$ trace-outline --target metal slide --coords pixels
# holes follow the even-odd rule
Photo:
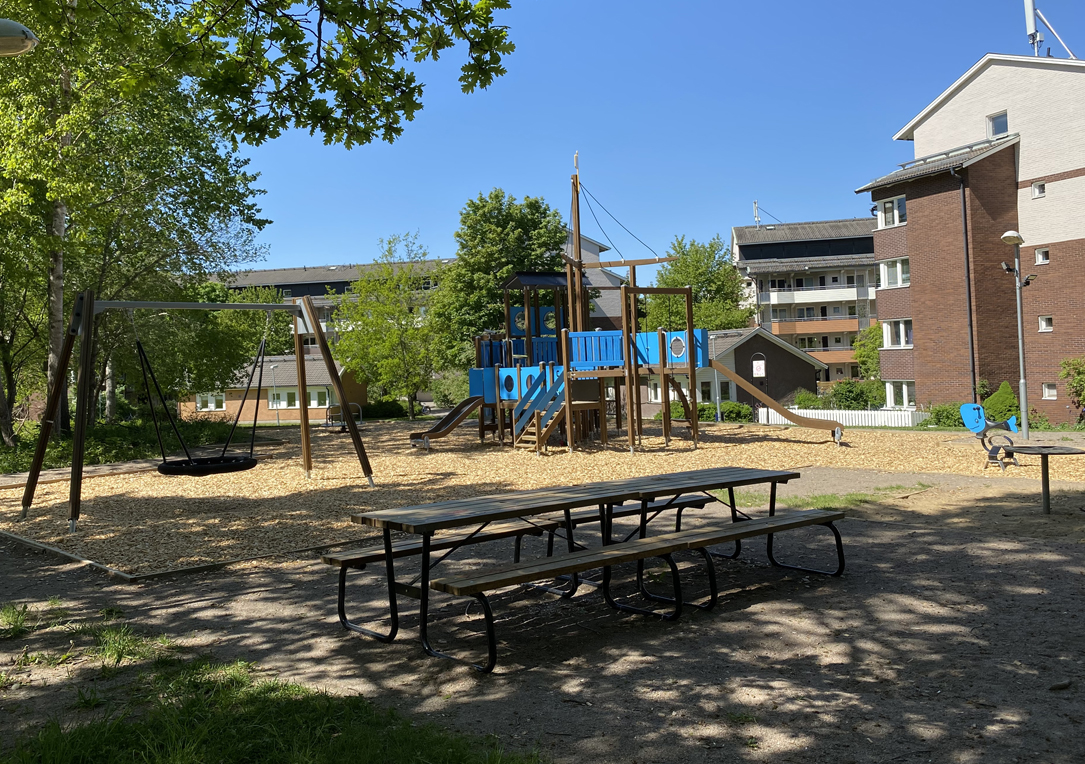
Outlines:
[[[842,425],[836,421],[811,418],[798,415],[782,406],[776,401],[760,391],[757,387],[713,359],[710,363],[712,368],[725,376],[756,398],[763,404],[776,412],[795,425],[808,428],[830,430],[836,443],[840,444],[842,436]]]
[[[462,423],[468,416],[484,402],[483,396],[474,396],[462,401],[432,427],[424,432],[412,433],[409,437],[412,446],[423,446],[428,449],[430,440],[441,438],[446,436]]]

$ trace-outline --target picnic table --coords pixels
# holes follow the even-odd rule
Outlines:
[[[699,550],[708,563],[711,598],[708,608],[716,602],[715,579],[706,547],[726,541],[736,542],[735,557],[740,552],[740,539],[756,535],[768,535],[768,557],[775,565],[803,570],[809,569],[780,563],[772,555],[772,533],[813,524],[828,526],[835,536],[838,559],[836,571],[810,571],[840,576],[845,565],[839,533],[833,524],[843,513],[813,510],[776,517],[777,485],[799,477],[798,472],[722,467],[567,486],[534,489],[354,514],[351,520],[383,530],[383,550],[361,550],[370,554],[324,555],[325,563],[340,566],[339,613],[343,627],[381,641],[392,642],[399,628],[397,595],[406,595],[419,600],[419,632],[424,651],[431,656],[450,658],[433,647],[427,634],[431,589],[455,595],[475,597],[483,607],[490,653],[488,663],[474,667],[489,672],[497,662],[492,613],[484,591],[517,584],[525,584],[564,574],[569,582],[567,588],[540,587],[569,598],[579,587],[578,573],[603,568],[603,593],[608,605],[629,612],[659,614],[653,611],[616,602],[609,591],[610,566],[623,562],[638,562],[638,586],[647,598],[674,604],[674,612],[663,617],[677,619],[683,604],[676,566],[670,555],[676,551]],[[524,562],[519,561],[519,535],[514,564],[459,578],[432,579],[432,571],[458,549],[495,532],[495,538],[538,530],[553,532],[555,527],[563,528],[568,554]],[[383,634],[348,621],[344,608],[346,571],[379,559],[383,564],[388,596],[389,631]],[[731,515],[729,527],[680,531],[649,537],[647,531],[650,520],[689,494],[727,490]],[[769,518],[751,519],[736,509],[734,491],[737,487],[769,483]],[[673,597],[649,594],[640,576],[645,559],[659,556],[670,565],[675,592]],[[574,541],[572,510],[593,506],[599,514],[601,549],[590,549]],[[615,542],[613,535],[614,510],[628,502],[640,502],[638,530]],[[394,561],[412,553],[420,553],[420,573],[408,582],[397,578]],[[421,536],[420,544],[408,545],[392,539],[393,531]],[[444,543],[438,533],[459,530],[452,543]],[[561,512],[561,520],[544,518]],[[434,561],[434,549],[445,552]]]
[[[1029,445],[1014,445],[1004,446],[1003,449],[1007,455],[1012,458],[1014,454],[1039,455],[1041,459],[1042,503],[1043,514],[1050,514],[1050,494],[1049,465],[1048,460],[1050,455],[1080,455],[1085,454],[1085,450],[1065,446],[1037,444]]]

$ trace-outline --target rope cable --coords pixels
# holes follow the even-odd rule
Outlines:
[[[581,182],[580,187],[587,193],[589,197],[595,201],[606,214],[612,218],[619,226],[651,252],[658,258],[661,257],[653,249],[634,234],[611,213],[607,209]]]
[[[618,254],[619,258],[623,261],[625,260],[624,256],[606,233],[598,219],[591,204],[590,200],[584,199],[592,216],[607,242],[610,244],[612,249]]]

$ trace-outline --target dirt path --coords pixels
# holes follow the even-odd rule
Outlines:
[[[715,612],[693,612],[675,624],[615,614],[586,586],[571,602],[517,590],[493,597],[502,652],[498,673],[488,676],[422,655],[410,615],[396,644],[382,645],[343,632],[335,619],[334,572],[306,558],[126,587],[76,565],[0,543],[0,601],[42,602],[57,595],[75,618],[118,607],[134,630],[168,634],[190,649],[258,662],[268,673],[339,693],[357,693],[463,731],[495,734],[510,747],[538,748],[558,762],[927,762],[1078,762],[1085,745],[1085,541],[1082,486],[1063,482],[1050,519],[1040,515],[1036,480],[809,468],[780,494],[784,501],[826,494],[870,493],[877,502],[858,500],[843,525],[849,569],[841,580],[790,574],[766,565],[761,542],[750,543],[740,562],[718,563],[724,597]],[[93,660],[54,668],[32,666],[11,675],[19,685],[0,693],[0,739],[6,740],[55,713],[72,720],[90,712],[72,710],[77,686],[115,687]],[[444,600],[433,629],[441,647],[477,656],[483,647],[476,618],[464,615],[464,602]],[[58,627],[0,643],[0,671],[23,651],[62,650],[69,639]],[[825,563],[829,546],[812,531],[808,538],[780,536],[781,554],[802,552],[810,563]],[[378,617],[379,603],[364,599],[351,612]],[[701,582],[689,558],[685,575],[692,590]],[[480,556],[503,557],[509,550],[477,548]]]

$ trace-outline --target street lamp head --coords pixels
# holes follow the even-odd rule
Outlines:
[[[1020,233],[1014,230],[1006,231],[1001,237],[1001,240],[1008,245],[1020,245],[1024,243],[1024,240]]]
[[[17,22],[6,19],[0,19],[0,56],[15,56],[30,51],[37,45],[39,41],[32,31]]]

